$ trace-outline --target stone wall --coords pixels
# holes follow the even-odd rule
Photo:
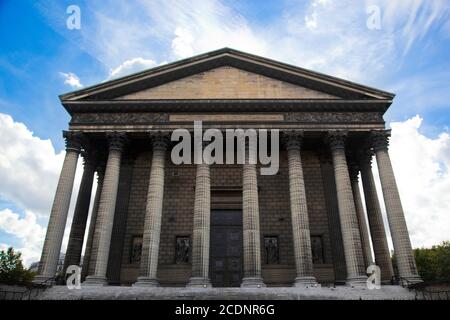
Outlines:
[[[119,99],[228,99],[260,99],[264,98],[291,99],[304,99],[325,98],[338,99],[338,97],[328,94],[271,78],[232,67],[224,66],[190,76],[154,87],[135,92],[118,98]]]
[[[191,272],[191,264],[175,264],[175,245],[177,236],[189,236],[192,243],[192,225],[194,205],[195,179],[195,165],[175,166],[168,158],[166,165],[165,184],[158,275],[162,286],[183,286],[188,282]],[[261,235],[261,245],[264,246],[264,236],[277,236],[279,243],[279,264],[266,264],[265,251],[262,247],[262,272],[265,282],[270,286],[289,286],[295,277],[295,270],[289,197],[288,174],[286,155],[283,151],[281,155],[279,174],[271,176],[261,176],[258,171]],[[320,164],[318,155],[311,151],[304,151],[302,155],[311,231],[311,236],[321,236],[323,245],[323,263],[313,265],[318,282],[334,282],[333,262],[328,225],[327,211]],[[138,154],[132,169],[128,208],[123,246],[120,282],[125,285],[133,284],[139,274],[139,262],[132,263],[130,259],[133,237],[140,237],[143,233],[146,199],[152,152],[146,151]],[[238,165],[212,165],[211,170],[212,209],[241,209],[242,167]],[[222,190],[237,190],[230,193]]]

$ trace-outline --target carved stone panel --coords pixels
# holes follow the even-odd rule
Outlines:
[[[141,261],[142,249],[142,236],[136,236],[132,238],[132,239],[129,262],[132,263],[138,263]]]
[[[176,239],[176,243],[175,254],[176,252],[175,259],[175,263],[178,264],[184,264],[189,263],[190,259],[190,238],[187,236],[177,236]]]
[[[279,256],[278,237],[276,236],[265,236],[264,239],[265,259],[265,263],[268,264],[278,264],[279,262]]]
[[[312,253],[313,263],[316,264],[323,264],[324,262],[324,257],[323,244],[322,237],[320,236],[311,236],[311,243]]]
[[[286,114],[285,119],[289,122],[301,122],[324,123],[336,123],[341,122],[346,123],[365,122],[363,123],[372,122],[377,123],[384,122],[381,112],[290,112]]]
[[[144,112],[115,113],[104,112],[106,113],[98,112],[100,113],[75,113],[72,118],[71,124],[130,124],[128,125],[137,124],[159,122],[165,122],[169,120],[168,113]]]

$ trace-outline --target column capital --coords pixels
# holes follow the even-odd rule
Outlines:
[[[348,132],[343,130],[331,130],[333,131],[328,131],[326,136],[325,139],[325,143],[329,146],[331,150],[344,149],[345,149],[345,144]]]
[[[296,150],[300,150],[303,140],[304,135],[304,131],[302,130],[287,130],[283,131],[282,141],[284,144],[287,150],[296,149]]]
[[[347,164],[348,164],[349,175],[351,182],[358,182],[358,176],[360,171],[360,167],[358,159],[359,153],[359,152],[353,149],[349,149],[346,153]]]
[[[368,166],[370,169],[372,166],[373,150],[372,151],[370,147],[365,147],[358,151],[358,158],[360,166]]]
[[[389,139],[391,134],[391,130],[372,130],[370,134],[370,138],[372,146],[374,150],[374,151],[383,150],[387,150],[389,145]]]
[[[98,182],[102,181],[104,177],[106,166],[106,162],[102,160],[102,161],[97,162],[96,170],[98,178]]]
[[[153,131],[148,133],[151,139],[152,143],[153,150],[160,150],[164,151],[166,150],[168,146],[170,141],[169,137],[169,133],[161,131]]]
[[[71,150],[80,153],[81,151],[82,146],[84,138],[82,133],[81,132],[67,131],[63,131],[63,136],[65,140],[66,150]]]
[[[83,159],[83,165],[84,167],[89,166],[95,166],[97,162],[98,155],[96,151],[90,151],[85,149],[81,152],[81,156]]]
[[[127,137],[125,132],[109,132],[105,134],[107,138],[109,143],[109,150],[115,150],[122,151],[124,147],[127,142]]]
[[[348,164],[349,170],[349,175],[351,182],[358,182],[358,177],[360,169],[359,165],[354,161],[353,160]]]

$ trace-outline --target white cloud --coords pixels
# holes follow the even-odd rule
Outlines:
[[[128,60],[127,60],[114,69],[110,71],[109,79],[119,78],[120,77],[124,76],[141,71],[157,66],[156,62],[150,59],[146,59],[139,57],[140,58],[136,58]]]
[[[391,122],[392,136],[390,140],[390,155],[399,190],[411,240],[413,247],[430,247],[445,240],[450,240],[449,228],[450,224],[450,200],[448,196],[450,189],[450,135],[446,132],[442,132],[435,138],[429,138],[420,132],[423,120],[420,116],[416,116],[403,122]],[[383,205],[383,200],[376,161],[374,161],[373,171],[377,184],[378,194]],[[388,228],[385,207],[381,205],[387,230]],[[392,249],[392,241],[388,235],[389,242]]]
[[[445,22],[449,13],[450,6],[447,0],[436,0],[432,1],[424,0],[410,0],[398,1],[380,0],[375,2],[381,6],[383,14],[383,27],[389,30],[389,32],[395,32],[399,35],[398,39],[403,41],[403,47],[402,56],[406,55],[417,40],[421,40],[430,30],[433,25],[441,22]],[[372,3],[374,1],[366,0],[366,3]]]
[[[418,115],[406,121],[391,123],[392,133],[390,152],[394,169],[397,176],[398,186],[401,193],[405,213],[410,231],[411,240],[414,246],[430,246],[444,240],[450,240],[449,228],[450,224],[450,199],[449,195],[450,189],[450,135],[446,132],[442,132],[437,138],[429,138],[420,132],[423,120]]]
[[[307,28],[312,29],[316,28],[317,26],[317,14],[318,13],[314,12],[309,16],[305,16],[305,23]]]
[[[56,152],[50,140],[43,140],[33,135],[24,124],[14,121],[11,116],[0,113],[0,151],[0,175],[2,179],[0,186],[0,197],[7,199],[23,209],[27,209],[35,213],[41,217],[47,217],[51,207],[52,194],[56,188],[56,185],[64,156],[64,152]]]
[[[31,212],[26,212],[24,217],[22,219],[19,214],[13,212],[9,209],[0,210],[0,229],[9,234],[19,239],[22,246],[14,249],[22,253],[23,260],[25,265],[28,265],[35,261],[39,260],[43,242],[45,235],[45,228],[38,224],[37,221],[36,215]],[[5,243],[1,247],[8,247]]]
[[[0,229],[17,238],[23,244],[20,249],[26,262],[40,256],[44,233],[38,230],[45,230],[64,157],[66,151],[56,152],[50,140],[43,140],[33,135],[24,124],[14,121],[10,115],[0,113],[0,165],[0,197],[10,203],[24,213],[23,219],[19,214],[8,208],[4,208],[0,212]],[[78,163],[71,203],[62,250],[65,251],[70,224],[81,178],[82,168],[80,159]]]
[[[287,1],[280,15],[262,23],[257,19],[247,19],[246,14],[239,11],[239,5],[230,6],[228,2],[216,0],[167,0],[120,2],[105,0],[100,3],[94,2],[85,5],[84,12],[88,16],[79,32],[81,38],[76,40],[84,51],[105,65],[108,72],[132,58],[145,56],[153,61],[170,61],[224,47],[230,47],[283,61],[322,72],[386,89],[386,78],[396,75],[406,55],[415,44],[423,40],[433,27],[443,23],[450,12],[448,0],[406,0],[402,1],[380,0],[355,1],[351,0],[312,0],[304,2]],[[38,4],[57,32],[73,41],[73,33],[68,32],[60,21],[61,4]],[[369,30],[365,24],[369,16],[366,11],[368,5],[378,5],[382,16],[381,30]],[[432,47],[435,43],[420,43]],[[441,28],[445,33],[445,25]]]
[[[68,85],[73,88],[75,89],[79,89],[83,87],[78,76],[73,73],[69,72],[68,73],[60,72],[60,74],[64,79],[64,84]]]
[[[192,56],[194,54],[193,43],[193,37],[189,31],[185,29],[178,27],[177,27],[175,31],[175,37],[172,41],[172,48],[174,52],[175,55],[181,58]]]
[[[221,2],[216,0],[204,1],[195,0],[191,1],[172,1],[163,1],[149,2],[147,6],[147,11],[155,25],[160,26],[165,26],[160,28],[164,36],[172,39],[169,55],[174,59],[183,58],[193,55],[225,47],[231,47],[240,50],[258,54],[263,54],[267,52],[266,44],[267,30],[259,33],[261,31],[258,26],[253,26],[238,12],[227,6]]]

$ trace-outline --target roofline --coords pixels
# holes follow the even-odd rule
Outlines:
[[[213,106],[215,112],[246,111],[263,112],[285,112],[290,111],[294,112],[303,111],[334,111],[338,112],[357,111],[369,111],[385,113],[393,101],[388,99],[358,100],[328,99],[213,99],[183,100],[171,99],[169,100],[95,100],[67,101],[63,102],[63,106],[67,110],[69,114],[89,112],[146,112],[150,111],[159,112],[210,112]]]
[[[351,81],[310,70],[289,64],[267,58],[252,54],[225,47],[217,50],[204,53],[156,67],[138,72],[125,76],[87,87],[60,95],[59,97],[61,101],[67,101],[79,95],[84,94],[107,87],[121,84],[142,76],[182,66],[185,64],[192,63],[222,55],[234,55],[241,58],[245,58],[264,63],[294,72],[301,73],[308,77],[312,77],[324,81],[336,83],[346,86],[353,90],[369,92],[376,95],[380,95],[388,99],[393,99],[396,94],[356,83]]]
[[[133,73],[128,75],[113,79],[100,83],[85,87],[84,88],[72,91],[59,95],[60,100],[63,101],[66,96],[70,96],[85,92],[94,89],[104,87],[104,86],[118,83],[130,80],[133,78],[140,76],[147,73],[151,73],[159,71],[173,67],[179,65],[185,64],[189,62],[193,62],[197,60],[208,57],[218,55],[222,53],[227,52],[227,50],[234,50],[227,48],[222,48],[217,50],[200,54],[165,64]]]

